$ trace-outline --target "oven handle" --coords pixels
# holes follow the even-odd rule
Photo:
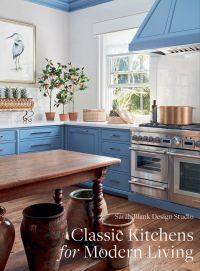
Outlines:
[[[185,158],[200,159],[200,156],[190,155],[180,154],[178,153],[168,152],[165,154],[172,156]]]
[[[148,153],[157,154],[167,154],[167,152],[166,151],[162,151],[150,150],[145,150],[137,148],[132,147],[128,148],[131,150],[144,152]]]
[[[167,186],[161,186],[159,187],[155,186],[142,183],[134,180],[135,181],[129,181],[130,184],[132,184],[145,187],[151,188],[159,190],[166,191],[167,190]]]

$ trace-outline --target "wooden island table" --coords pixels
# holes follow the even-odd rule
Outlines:
[[[62,150],[53,150],[55,151],[50,151],[19,155],[10,157],[6,157],[0,158],[0,203],[40,193],[46,193],[44,192],[54,191],[54,201],[58,204],[62,204],[62,196],[63,188],[74,185],[80,184],[89,180],[93,181],[94,220],[94,229],[97,233],[101,222],[101,218],[103,195],[103,187],[102,182],[105,177],[107,167],[120,163],[119,159],[81,153]],[[6,269],[10,271],[15,270],[17,271],[28,270],[21,259],[26,257],[21,254],[21,256],[14,257],[12,256]],[[20,268],[18,268],[16,263],[19,261]]]

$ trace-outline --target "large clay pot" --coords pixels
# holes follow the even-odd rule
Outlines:
[[[51,121],[53,121],[55,118],[55,112],[45,112],[46,118],[46,120]]]
[[[21,226],[21,234],[27,258],[30,271],[57,271],[59,268],[60,250],[64,242],[66,233],[66,214],[63,206],[52,203],[42,203],[40,204],[33,205],[24,209],[23,214],[23,218]]]
[[[78,112],[71,112],[70,111],[69,116],[70,121],[77,121],[78,117]]]
[[[67,226],[68,234],[70,239],[76,241],[85,241],[85,238],[84,229],[87,229],[87,233],[86,236],[88,236],[90,232],[94,232],[93,225],[94,218],[93,207],[93,199],[92,201],[93,194],[92,189],[80,189],[74,191],[70,193],[70,199],[69,199],[66,207],[67,217]],[[108,213],[107,208],[107,206],[105,200],[103,200],[102,209],[102,215],[106,215]],[[78,230],[74,230],[77,229],[81,229],[84,231]],[[73,231],[73,236],[72,234]]]
[[[5,208],[1,207],[0,208],[0,270],[3,271],[6,265],[7,261],[12,249],[15,237],[15,232],[13,224],[6,218],[4,216],[6,212]]]
[[[112,213],[114,214],[109,214],[105,216],[102,218],[101,231],[104,233],[110,233],[110,237],[112,232],[113,234],[114,232],[114,237],[112,240],[103,242],[103,247],[107,252],[112,254],[107,256],[108,263],[112,268],[117,269],[121,269],[128,266],[129,264],[130,256],[129,258],[128,250],[130,252],[133,246],[133,242],[130,237],[130,233],[135,231],[134,219],[131,215],[127,214],[117,213]],[[125,250],[125,253],[123,253],[123,258],[117,257],[115,257],[113,249],[115,249],[116,246],[116,251],[117,251],[116,255],[119,255],[119,251]],[[122,240],[117,239],[116,235],[120,230],[123,234],[119,237],[119,234],[117,237]]]

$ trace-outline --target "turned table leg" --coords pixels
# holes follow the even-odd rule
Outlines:
[[[103,168],[102,171],[101,176],[97,179],[93,181],[93,203],[94,207],[93,211],[94,215],[94,232],[96,233],[100,231],[100,227],[102,218],[102,213],[103,195],[103,186],[102,182],[106,175],[106,168]]]
[[[56,203],[60,205],[64,204],[63,203],[62,201],[63,195],[63,190],[61,189],[56,189],[54,192],[54,198],[53,196],[55,203]]]

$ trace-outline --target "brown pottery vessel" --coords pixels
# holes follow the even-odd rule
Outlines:
[[[55,112],[45,112],[46,118],[47,120],[52,121],[55,119]]]
[[[117,213],[112,213],[103,217],[102,220],[101,230],[104,234],[106,233],[110,233],[114,232],[114,238],[111,239],[113,240],[107,241],[103,241],[103,249],[104,249],[109,253],[107,259],[109,267],[110,266],[115,269],[121,269],[128,266],[129,265],[130,257],[131,253],[129,253],[133,246],[133,241],[130,240],[130,233],[134,231],[135,231],[134,219],[131,215],[127,214]],[[117,232],[123,232],[121,233],[123,234],[118,236],[121,240],[120,242],[117,238]],[[117,251],[116,256],[114,253],[114,249]],[[121,254],[118,252],[123,251],[121,250],[126,251]],[[117,256],[119,255],[124,255],[121,257]]]
[[[66,229],[66,215],[63,206],[57,204],[51,203],[42,203],[30,206],[24,209],[23,214],[23,218],[21,226],[21,234],[27,258],[30,271],[58,271],[59,267],[60,250],[65,241]]]
[[[78,112],[71,112],[70,111],[69,116],[70,121],[77,121],[78,117]]]
[[[85,241],[84,236],[85,238],[84,229],[87,229],[87,236],[89,235],[88,234],[94,231],[93,226],[94,213],[93,212],[93,203],[92,196],[93,198],[93,193],[92,189],[80,189],[74,191],[70,193],[70,199],[69,199],[66,207],[67,217],[67,227],[69,238],[72,240],[80,240]],[[107,208],[107,206],[105,200],[103,200],[102,209],[102,215],[106,215],[108,213]],[[83,229],[83,233],[82,231],[75,231],[72,237],[72,232],[76,229]]]
[[[15,237],[15,230],[13,224],[6,218],[4,216],[6,212],[5,208],[1,207],[0,208],[0,271],[2,271],[4,270],[8,259],[12,249]]]

